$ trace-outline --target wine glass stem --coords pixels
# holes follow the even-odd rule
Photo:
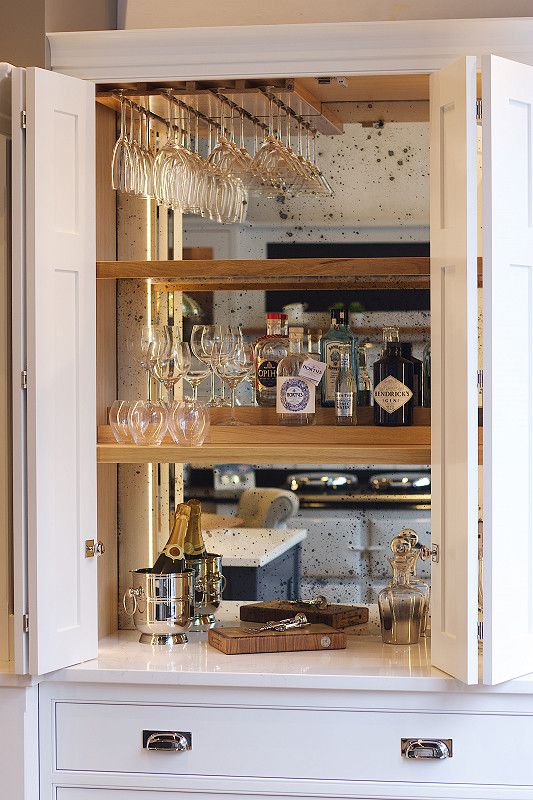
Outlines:
[[[192,387],[192,400],[195,404],[196,403],[198,399],[198,384],[193,384]]]
[[[214,368],[211,364],[211,396],[210,400],[212,404],[215,400],[216,398],[216,394],[215,373]]]
[[[167,394],[167,398],[169,407],[173,405],[174,399],[174,385],[171,381],[170,383],[166,383],[165,386]]]
[[[236,386],[233,382],[230,387],[231,393],[231,409],[230,422],[234,423],[237,421],[235,413],[236,399]]]

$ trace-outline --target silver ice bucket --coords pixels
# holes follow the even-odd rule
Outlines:
[[[124,609],[128,615],[132,616],[136,629],[141,632],[139,642],[155,645],[170,645],[187,642],[185,633],[191,626],[194,616],[194,573],[192,569],[179,573],[153,574],[148,568],[131,571],[133,586],[126,591],[123,598]]]
[[[195,610],[191,630],[205,630],[214,626],[217,622],[215,614],[220,605],[226,581],[222,573],[222,556],[215,554],[208,554],[207,558],[186,558],[186,565],[194,571]]]

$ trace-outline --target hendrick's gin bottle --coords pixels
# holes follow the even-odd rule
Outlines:
[[[383,330],[384,349],[379,360],[374,363],[374,424],[394,426],[412,425],[413,420],[414,366],[412,361],[402,356],[398,328],[386,326]]]

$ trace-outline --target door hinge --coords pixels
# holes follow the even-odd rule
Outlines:
[[[22,370],[21,373],[21,388],[25,390],[27,389],[27,380],[28,376],[27,374],[27,370]]]
[[[26,614],[23,614],[22,620],[23,626],[23,632],[28,634],[29,630],[29,616],[26,612]]]
[[[22,129],[26,129],[27,125],[27,117],[26,110],[22,110],[21,113],[21,120],[20,124]]]
[[[433,544],[430,551],[431,555],[431,561],[434,563],[439,563],[440,559],[440,549],[439,545],[435,544]]]

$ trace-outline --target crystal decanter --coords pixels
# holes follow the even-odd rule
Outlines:
[[[412,584],[410,579],[416,556],[409,541],[399,536],[392,539],[391,546],[394,555],[390,560],[393,572],[393,576],[390,584],[380,591],[378,598],[382,639],[384,643],[398,645],[409,645],[418,643],[420,637],[425,605],[426,605],[424,594],[419,587]]]

